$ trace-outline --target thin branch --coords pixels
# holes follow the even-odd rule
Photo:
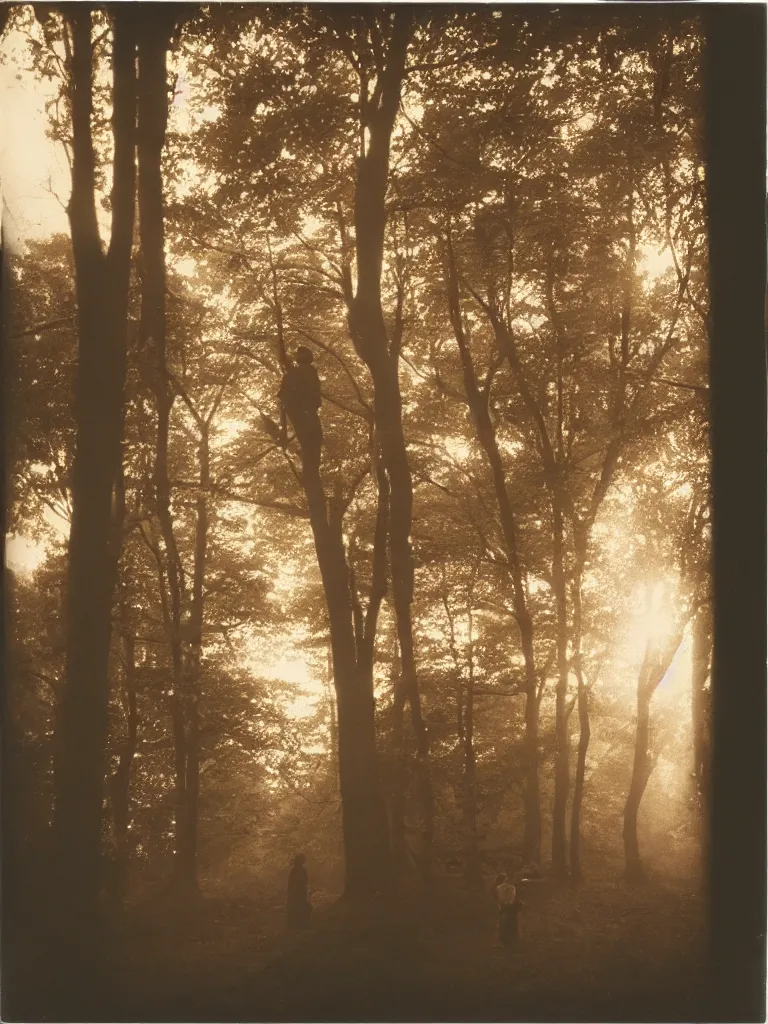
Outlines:
[[[9,340],[15,340],[29,336],[33,336],[58,327],[74,323],[76,319],[76,314],[75,314],[43,322],[34,326],[9,335]]]

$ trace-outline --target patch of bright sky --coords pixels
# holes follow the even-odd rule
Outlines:
[[[6,536],[5,555],[6,566],[18,574],[30,575],[35,571],[45,558],[47,551],[47,546],[28,537],[9,534]]]
[[[26,536],[10,534],[6,534],[5,558],[6,565],[15,572],[30,576],[42,563],[53,545],[66,543],[69,533],[69,522],[49,508],[45,507],[42,513],[47,537],[37,539]]]
[[[517,441],[501,436],[497,436],[497,443],[502,453],[512,456],[517,455],[524,450],[525,446],[522,442]]]
[[[448,436],[443,438],[435,434],[432,438],[433,443],[437,446],[442,445],[451,457],[456,461],[460,463],[468,460],[472,453],[472,448],[465,438],[458,436]]]
[[[242,420],[228,419],[216,424],[212,441],[212,447],[217,448],[224,447],[231,442],[241,433],[248,428],[248,423]]]
[[[669,641],[675,628],[674,613],[676,585],[672,578],[640,584],[635,587],[630,597],[628,627],[625,634],[624,653],[629,661],[638,664],[642,661],[647,644],[662,646]]]
[[[57,86],[26,71],[25,41],[22,33],[11,31],[0,45],[0,166],[0,187],[4,208],[5,229],[11,245],[23,246],[24,241],[69,231],[65,207],[72,184],[64,147],[48,138],[46,104],[54,95]],[[297,717],[311,715],[325,690],[306,658],[287,652],[278,643],[272,656],[262,648],[251,662],[261,674],[295,683],[298,690],[290,711]],[[182,131],[191,127],[193,118],[215,121],[219,109],[195,103],[189,79],[180,63],[172,114],[173,128]],[[21,536],[7,536],[6,563],[17,572],[31,573],[42,563],[48,550],[48,543]],[[675,268],[670,250],[649,244],[640,247],[639,270],[654,279]],[[685,639],[662,685],[690,674],[690,643]],[[464,462],[472,451],[464,438],[452,437],[441,441],[454,459]],[[46,520],[55,539],[64,540],[69,526],[51,512],[46,512]],[[275,589],[287,593],[293,591],[299,579],[285,566]],[[174,261],[175,270],[186,276],[195,276],[198,267],[192,256]],[[185,170],[185,183],[190,187],[210,184],[191,163]],[[216,443],[226,443],[243,428],[233,420],[222,427]],[[424,108],[408,99],[405,112],[414,123],[421,120]],[[587,131],[593,127],[595,117],[588,112],[573,123],[576,130]],[[647,634],[647,623],[636,623],[633,645],[643,647]],[[309,237],[318,230],[320,222],[308,215],[302,228]],[[108,230],[108,214],[99,208],[99,215],[105,235]],[[541,84],[549,86],[555,83],[548,66]],[[220,306],[231,309],[234,299],[221,295]],[[540,316],[536,327],[545,321]]]
[[[665,275],[674,269],[674,260],[670,249],[667,245],[660,249],[657,245],[648,243],[638,246],[639,258],[637,264],[638,270],[652,280]]]
[[[265,638],[250,630],[243,649],[242,663],[256,675],[261,678],[284,682],[292,686],[294,696],[285,703],[286,712],[291,718],[308,718],[316,712],[318,703],[326,697],[326,683],[312,656],[306,653],[307,634],[300,628],[290,632],[278,633],[265,644]]]
[[[71,189],[70,173],[63,145],[53,141],[47,136],[48,121],[44,106],[56,93],[55,83],[44,80],[25,70],[27,65],[26,44],[22,32],[10,31],[0,45],[0,170],[0,189],[4,206],[4,223],[11,245],[22,247],[26,240],[46,237],[59,232],[69,232],[65,208]]]
[[[189,278],[196,277],[198,270],[198,264],[194,257],[189,256],[183,257],[172,257],[170,261],[174,270],[181,276]]]

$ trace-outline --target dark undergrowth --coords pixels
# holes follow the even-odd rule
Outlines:
[[[456,879],[437,879],[430,893],[416,891],[363,908],[321,893],[310,929],[296,935],[285,932],[280,896],[243,899],[205,897],[178,909],[155,899],[129,908],[110,943],[111,978],[92,1015],[103,1021],[345,1021],[466,1020],[669,1021],[707,1019],[706,925],[703,901],[694,888],[653,882],[637,887],[618,880],[589,880],[578,887],[546,879],[526,884],[518,948],[501,948],[496,938],[494,908],[488,892],[470,893]],[[5,1020],[71,1020],[64,1007],[46,1006],[44,968],[38,963],[36,983],[16,986],[16,998],[6,1003]]]

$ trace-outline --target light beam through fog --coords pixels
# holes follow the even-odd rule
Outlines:
[[[0,160],[9,273],[8,758],[16,784],[8,810],[21,933],[19,1019],[509,1019],[621,1019],[620,998],[646,1018],[702,1018],[711,658],[707,241],[703,181],[700,27],[695,9],[650,20],[630,5],[578,13],[532,7],[157,5],[10,7],[2,43]],[[105,960],[119,934],[121,956]]]

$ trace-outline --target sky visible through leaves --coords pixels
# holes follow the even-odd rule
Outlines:
[[[680,637],[654,698],[660,755],[653,786],[684,788],[690,747],[692,648],[687,570],[680,558],[690,505],[706,484],[708,454],[696,432],[701,416],[686,382],[705,391],[706,338],[697,309],[705,300],[706,256],[700,230],[688,63],[695,61],[695,43],[682,31],[673,53],[683,67],[668,99],[663,144],[639,113],[650,64],[631,54],[602,88],[600,55],[564,61],[561,51],[532,58],[520,90],[541,105],[525,109],[542,154],[540,167],[510,135],[516,114],[487,70],[449,71],[458,106],[452,113],[433,73],[420,70],[404,94],[392,138],[393,202],[383,270],[389,321],[402,283],[406,313],[400,384],[417,498],[412,533],[418,556],[415,600],[418,641],[445,749],[449,748],[446,678],[466,679],[473,655],[492,688],[520,670],[520,653],[498,644],[513,599],[501,569],[503,546],[489,478],[464,400],[461,370],[446,304],[444,239],[451,233],[461,277],[460,315],[487,389],[526,544],[526,590],[543,639],[552,631],[549,522],[538,458],[510,373],[497,364],[482,288],[496,288],[547,417],[561,402],[560,446],[573,476],[576,511],[586,516],[596,457],[610,444],[609,369],[598,343],[618,322],[623,262],[632,244],[633,359],[625,378],[643,412],[593,524],[583,581],[585,650],[598,713],[592,749],[598,762],[633,723],[638,669],[648,648]],[[211,458],[226,484],[216,502],[213,595],[232,590],[238,608],[215,607],[222,623],[206,640],[206,655],[219,672],[286,685],[276,699],[291,720],[324,716],[332,684],[308,517],[288,517],[264,505],[300,506],[303,499],[288,455],[272,452],[268,426],[279,418],[275,315],[279,294],[290,344],[311,343],[322,380],[326,478],[340,495],[366,458],[361,412],[371,387],[344,334],[342,263],[351,234],[352,116],[360,99],[341,57],[323,89],[313,88],[301,25],[236,39],[225,62],[218,42],[190,35],[170,58],[175,87],[169,126],[167,259],[173,287],[188,300],[189,322],[173,328],[175,368],[202,409],[222,379],[233,380],[211,427]],[[0,68],[0,175],[9,245],[20,262],[69,230],[66,212],[71,177],[64,147],[49,137],[58,85],[31,70],[25,30],[14,29],[3,39]],[[65,546],[69,522],[48,503],[30,501],[6,541],[7,566],[29,579]],[[190,546],[194,456],[195,413],[178,401],[173,423],[181,484],[175,499],[185,545]],[[344,541],[368,571],[374,487],[364,474],[349,502]],[[555,358],[534,349],[557,320],[553,295],[562,303],[563,331],[579,339],[567,356],[572,388],[564,406],[555,384]],[[630,191],[631,242],[624,236],[625,180],[617,136],[635,130],[633,116],[649,133],[634,156],[639,184]],[[513,244],[500,228],[503,203],[503,172],[509,162],[528,176]],[[677,344],[650,384],[643,376],[667,330]],[[302,744],[308,754],[329,754],[328,716]],[[389,700],[390,658],[381,652],[374,671],[377,699]],[[556,282],[548,294],[537,263],[548,252]],[[582,109],[590,97],[613,135],[599,135],[595,114]],[[392,645],[393,617],[387,609],[378,646]],[[52,466],[30,460],[24,480],[46,476]],[[249,611],[249,585],[268,593],[263,607]],[[147,473],[145,450],[138,444],[134,474]],[[471,118],[461,105],[474,90],[481,96]],[[494,136],[493,117],[506,118],[507,135]],[[148,413],[137,400],[135,437]],[[251,119],[239,116],[239,98],[254,111]],[[556,175],[579,181],[570,194]],[[99,212],[105,239],[110,218],[105,207]],[[326,86],[340,108],[326,110]],[[679,284],[686,258],[688,289]],[[195,349],[177,339],[199,337]]]

